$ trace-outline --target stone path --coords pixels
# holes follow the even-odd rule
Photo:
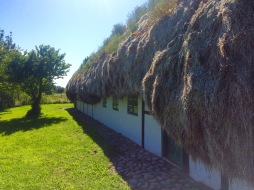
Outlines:
[[[108,142],[114,143],[114,150],[107,156],[111,159],[112,165],[111,170],[120,174],[133,190],[209,190],[211,189],[202,184],[195,181],[185,174],[180,170],[172,165],[161,158],[145,150],[138,145],[131,141],[125,137],[115,132],[102,124],[83,114],[77,110],[73,109],[68,111],[77,117],[82,118],[85,123],[93,127],[96,131],[103,138]]]

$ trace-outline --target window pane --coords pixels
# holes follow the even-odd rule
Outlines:
[[[107,98],[103,98],[102,101],[102,106],[105,107],[107,106]]]
[[[133,104],[134,106],[138,106],[138,101],[139,100],[135,99]]]
[[[138,115],[138,96],[129,96],[128,99],[128,113],[136,115]]]
[[[134,114],[138,114],[138,107],[135,106],[134,109]]]
[[[172,139],[169,139],[169,159],[181,167],[183,166],[183,149],[176,144],[175,143]]]
[[[118,110],[118,102],[119,102],[117,97],[113,97],[113,108],[114,110]]]

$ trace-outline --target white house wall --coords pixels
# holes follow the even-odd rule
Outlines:
[[[84,110],[86,115],[88,115],[88,110],[89,104],[84,103]]]
[[[154,118],[152,115],[145,114],[144,119],[144,148],[149,151],[159,156],[162,156],[162,132],[161,128],[159,124]],[[145,110],[148,111],[150,110],[148,108],[145,104]]]
[[[232,181],[229,186],[229,190],[253,190],[254,188],[254,187],[241,180],[236,179]]]
[[[76,108],[80,111],[82,111],[81,104],[83,103],[79,100],[77,100],[76,103]]]
[[[81,104],[83,105],[82,112],[85,113],[85,103]]]
[[[221,173],[217,170],[214,169],[208,170],[202,163],[198,162],[195,163],[191,157],[190,155],[189,164],[190,166],[189,170],[189,174],[194,180],[199,181],[216,190],[220,190],[221,188]],[[253,186],[252,186],[241,180],[235,179],[230,182],[229,183],[229,190],[252,190],[254,189]]]
[[[127,111],[127,97],[123,98],[124,99],[119,99],[119,110],[113,110],[113,106],[112,102],[113,100],[112,96],[108,98],[107,99],[107,106],[106,108],[102,106],[102,102],[99,103],[93,106],[93,118],[100,121],[101,122],[110,128],[116,131],[117,132],[122,134],[136,143],[140,145],[141,145],[141,137],[142,111],[142,101],[140,97],[139,96],[138,103],[138,116],[130,114]]]
[[[200,162],[194,162],[194,161],[190,155],[189,158],[189,175],[194,179],[197,181],[199,181],[216,190],[222,189],[221,188],[221,175],[219,171],[213,170],[214,169],[209,170]]]
[[[87,115],[91,117],[93,117],[93,105],[87,105]]]

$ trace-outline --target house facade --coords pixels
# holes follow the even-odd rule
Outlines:
[[[75,100],[75,108],[94,119],[99,121],[108,127],[133,141],[144,148],[146,150],[156,155],[164,158],[174,165],[190,175],[194,180],[201,182],[214,189],[223,189],[236,190],[240,189],[245,190],[254,189],[244,182],[239,180],[235,180],[229,183],[227,179],[217,170],[213,169],[208,169],[201,162],[195,161],[192,158],[184,149],[176,145],[172,139],[166,134],[151,114],[141,97],[137,96],[131,96],[120,99],[111,95],[110,97],[102,99],[100,102],[94,105],[87,104],[79,100]]]

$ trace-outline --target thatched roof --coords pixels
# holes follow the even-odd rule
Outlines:
[[[67,86],[67,96],[72,99],[77,96],[82,100],[89,103],[96,103],[103,97],[113,94],[120,97],[138,93],[142,96],[154,115],[161,125],[178,144],[184,146],[193,157],[201,160],[209,166],[218,168],[230,178],[236,177],[253,182],[254,170],[254,103],[253,99],[254,94],[254,1],[242,0],[180,0],[173,14],[161,19],[155,24],[142,31],[137,35],[130,36],[120,47],[117,53],[101,57],[100,61],[92,66],[86,73],[82,73],[72,78]]]

